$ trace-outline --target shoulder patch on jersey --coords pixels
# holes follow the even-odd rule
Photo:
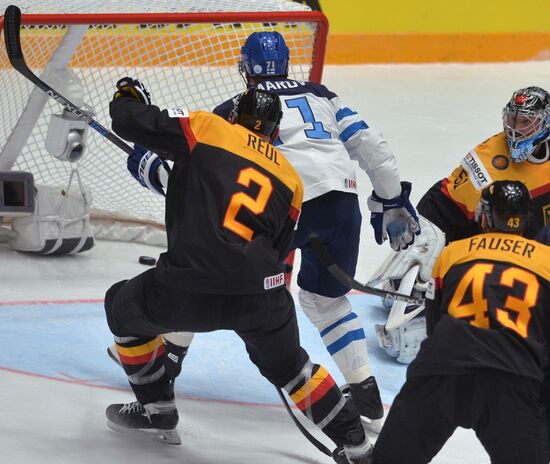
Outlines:
[[[492,183],[492,179],[479,157],[474,150],[470,151],[461,162],[461,165],[468,174],[472,184],[477,191],[483,190],[486,187]]]
[[[453,189],[456,189],[462,185],[464,185],[468,180],[468,175],[464,169],[465,168],[461,168],[460,172],[458,174],[455,178],[453,182]]]
[[[189,117],[189,113],[187,109],[173,108],[169,108],[167,109],[168,115],[169,117],[174,118],[187,118]]]
[[[491,162],[494,168],[498,170],[504,170],[509,167],[510,162],[509,160],[506,156],[499,154],[495,156],[494,156]]]

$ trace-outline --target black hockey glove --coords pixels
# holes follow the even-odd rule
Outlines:
[[[138,102],[149,105],[151,104],[151,98],[149,93],[143,84],[139,80],[128,77],[124,77],[116,83],[117,90],[114,95],[113,100],[122,96],[126,96],[131,97],[137,100]]]

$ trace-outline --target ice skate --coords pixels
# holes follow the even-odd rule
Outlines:
[[[346,435],[347,442],[344,445],[337,448],[333,452],[333,459],[338,464],[371,464],[373,461],[372,452],[373,454],[373,448],[364,430],[365,425],[363,422],[361,427],[351,432]]]
[[[137,402],[122,404],[111,404],[106,410],[106,415],[108,420],[107,425],[113,430],[128,434],[140,434],[145,433],[151,436],[155,440],[168,444],[177,445],[181,445],[181,438],[176,428],[179,419],[177,410],[173,401],[151,403],[144,406]]]
[[[361,383],[345,385],[342,390],[346,397],[351,399],[361,415],[366,427],[368,431],[379,434],[383,423],[384,410],[376,380],[374,376],[370,376]]]

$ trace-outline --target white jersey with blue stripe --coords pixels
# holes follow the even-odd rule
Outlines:
[[[401,194],[400,180],[395,157],[388,144],[380,133],[366,123],[355,111],[343,105],[337,95],[330,91],[323,85],[296,81],[288,79],[274,79],[256,84],[258,88],[274,92],[280,95],[283,111],[279,137],[275,143],[301,176],[305,187],[304,202],[333,190],[357,193],[356,177],[353,160],[357,161],[363,170],[367,173],[375,191],[382,198],[393,198]]]

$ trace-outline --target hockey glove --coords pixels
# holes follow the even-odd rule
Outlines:
[[[127,158],[127,169],[138,182],[144,187],[152,191],[165,196],[163,186],[159,179],[159,169],[165,169],[169,172],[170,168],[155,154],[135,144],[134,149],[134,153]]]
[[[414,241],[414,236],[420,234],[420,227],[416,211],[410,202],[409,197],[412,186],[411,182],[401,182],[402,191],[400,196],[390,199],[385,199],[381,198],[373,191],[372,195],[368,198],[368,206],[371,213],[371,217],[370,222],[374,229],[376,242],[381,245],[389,236],[390,244],[393,250],[397,251],[407,249]]]
[[[138,102],[149,105],[151,104],[151,98],[149,93],[143,84],[139,80],[128,77],[124,77],[116,83],[117,90],[114,95],[113,100],[122,96],[126,96],[131,97],[137,100]]]

